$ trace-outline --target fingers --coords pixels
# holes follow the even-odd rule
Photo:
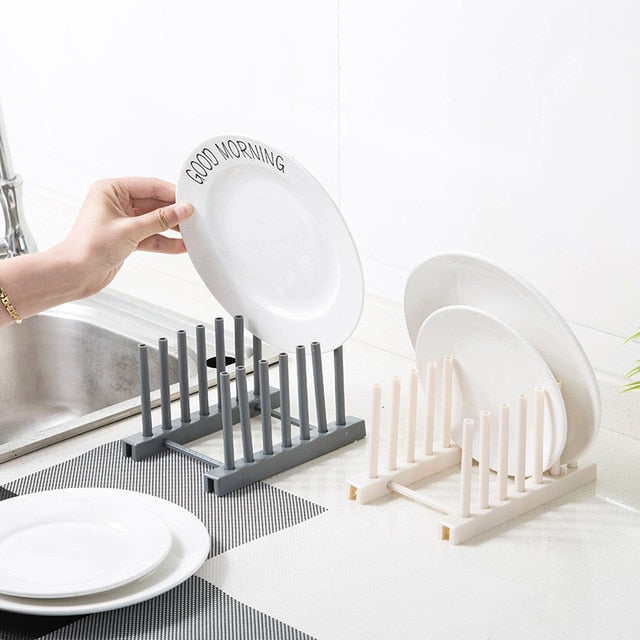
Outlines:
[[[131,198],[131,209],[134,215],[140,215],[161,207],[174,204],[174,200],[167,201],[165,200],[160,200],[152,198]]]
[[[132,202],[141,199],[149,199],[169,203],[175,202],[175,186],[171,183],[156,178],[134,177],[127,177],[114,180],[117,184],[128,192]]]
[[[129,237],[135,241],[140,249],[140,244],[146,239],[178,226],[180,222],[188,218],[193,212],[193,206],[188,203],[179,203],[161,207],[147,213],[134,217],[130,218],[126,221]]]
[[[143,240],[138,243],[138,250],[152,252],[168,254],[180,254],[186,251],[185,245],[182,239],[176,238],[171,238],[158,234],[156,234]]]

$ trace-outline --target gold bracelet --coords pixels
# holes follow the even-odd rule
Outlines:
[[[0,300],[10,317],[14,320],[16,324],[22,324],[22,319],[11,302],[6,294],[0,286]]]

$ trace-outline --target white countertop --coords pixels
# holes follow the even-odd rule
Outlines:
[[[640,638],[640,616],[637,605],[640,594],[640,493],[637,468],[640,461],[640,394],[619,394],[622,380],[599,375],[603,402],[603,424],[594,446],[581,464],[594,461],[598,464],[598,481],[457,547],[439,539],[439,514],[399,496],[388,496],[363,506],[347,499],[348,481],[366,470],[366,441],[361,441],[267,480],[276,486],[328,508],[322,515],[215,556],[205,563],[199,573],[237,599],[320,639],[393,638]],[[377,300],[368,300],[360,327],[345,346],[346,413],[370,419],[371,384],[381,382],[387,399],[391,377],[399,374],[406,390],[412,362],[399,307]],[[185,314],[209,320],[220,310],[205,290],[191,279],[158,270],[156,259],[137,255],[122,271],[113,287],[161,303],[171,300]],[[104,443],[140,430],[140,417],[133,417],[0,465],[0,484],[52,465]],[[385,443],[389,416],[387,402],[383,410],[381,452]],[[202,449],[215,453],[216,443]],[[420,490],[429,491],[428,483],[421,483]],[[399,451],[404,452],[402,429]]]
[[[201,574],[235,598],[319,638],[422,638],[432,634],[447,638],[569,638],[634,638],[640,631],[637,601],[640,590],[640,491],[637,484],[640,441],[615,431],[615,414],[604,425],[588,458],[598,463],[598,482],[462,545],[454,546],[439,539],[439,514],[401,497],[387,497],[363,506],[347,499],[347,483],[366,469],[366,441],[362,441],[268,480],[273,484],[328,508],[321,516],[213,557],[201,570]],[[406,384],[412,361],[369,345],[355,338],[345,346],[348,413],[370,419],[370,391],[373,381],[385,382],[398,373]],[[0,465],[0,484],[64,460],[97,445],[138,431],[141,424],[136,416]],[[387,406],[383,415],[383,433],[388,422]],[[604,398],[615,392],[606,384]]]

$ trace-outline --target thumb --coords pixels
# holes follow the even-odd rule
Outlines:
[[[189,203],[176,203],[176,204],[164,206],[149,212],[130,219],[131,235],[136,242],[140,242],[149,237],[175,227],[182,221],[191,216],[194,210],[193,206]]]

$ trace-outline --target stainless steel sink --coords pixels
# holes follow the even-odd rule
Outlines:
[[[170,379],[173,398],[178,394],[178,368],[177,363],[176,330],[186,329],[192,392],[196,390],[195,326],[199,321],[164,310],[126,296],[103,291],[90,299],[68,304],[24,321],[20,326],[14,325],[0,330],[0,351],[3,361],[0,383],[0,462],[134,414],[140,411],[138,353],[138,344],[147,343],[149,350],[149,363],[153,405],[159,402],[159,367],[156,355],[158,337],[167,337],[169,341]],[[207,329],[207,352],[213,355],[213,330],[210,324],[204,323]],[[209,369],[209,386],[215,385],[215,369]],[[226,341],[228,354],[233,354],[232,338],[229,334]],[[251,361],[251,343],[247,340],[247,366]]]

